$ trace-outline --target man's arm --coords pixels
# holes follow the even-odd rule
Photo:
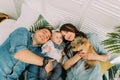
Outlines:
[[[14,54],[14,58],[15,58],[26,63],[32,64],[40,66],[44,65],[43,64],[43,60],[45,59],[35,54],[29,50],[25,49],[27,50],[22,50],[17,52]]]
[[[40,66],[44,65],[43,64],[43,60],[45,59],[35,54],[28,50],[23,50],[21,51],[20,51],[14,54],[14,58],[15,58],[26,63],[32,64]],[[48,64],[45,66],[46,71],[49,72],[53,69],[52,61],[54,60],[49,60]]]

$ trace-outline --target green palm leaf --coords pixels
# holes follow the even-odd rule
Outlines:
[[[39,15],[38,19],[34,24],[30,26],[30,32],[34,32],[34,31],[43,27],[50,27],[48,28],[53,29],[53,26],[50,24],[49,23],[42,15]]]
[[[102,42],[103,46],[104,44],[105,46],[108,51],[108,52],[115,53],[120,53],[120,26],[116,27],[115,26],[115,31],[110,33],[107,33],[107,37],[109,38],[103,41]]]

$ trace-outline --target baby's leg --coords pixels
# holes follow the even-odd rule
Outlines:
[[[57,61],[55,62],[55,61],[53,62],[53,66],[54,64],[57,65],[54,68],[52,72],[52,73],[48,80],[58,80],[58,78],[61,76],[61,73],[62,73],[62,66],[60,65],[60,63],[58,63]],[[57,62],[57,64],[56,63]]]
[[[39,76],[40,80],[46,80],[47,76],[47,73],[44,67],[40,67],[39,72]]]
[[[47,57],[44,57],[45,60],[42,62],[44,62],[44,66],[40,66],[39,69],[39,76],[40,80],[46,80],[47,78],[47,73],[45,69],[45,67],[48,63],[48,60],[51,58]]]

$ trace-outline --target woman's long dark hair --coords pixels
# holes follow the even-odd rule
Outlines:
[[[78,30],[74,25],[70,23],[65,23],[67,24],[63,24],[60,29],[60,33],[62,31],[72,32],[75,33],[75,37],[79,36],[82,37],[86,38],[86,34],[81,31]],[[66,41],[65,39],[66,45],[64,51],[66,54],[68,58],[69,58],[74,55],[73,53],[69,52],[71,47],[70,45],[70,41]]]

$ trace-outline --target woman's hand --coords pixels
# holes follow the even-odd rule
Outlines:
[[[106,55],[100,55],[96,53],[96,54],[91,53],[87,52],[89,53],[82,53],[81,56],[83,59],[88,60],[94,60],[103,61],[107,61],[108,60],[108,56]]]
[[[81,56],[79,52],[77,53],[72,57],[70,59],[66,60],[63,66],[65,70],[67,70],[77,63],[81,58]]]
[[[97,60],[99,55],[98,54],[86,53],[82,53],[81,56],[83,59],[88,60]]]

